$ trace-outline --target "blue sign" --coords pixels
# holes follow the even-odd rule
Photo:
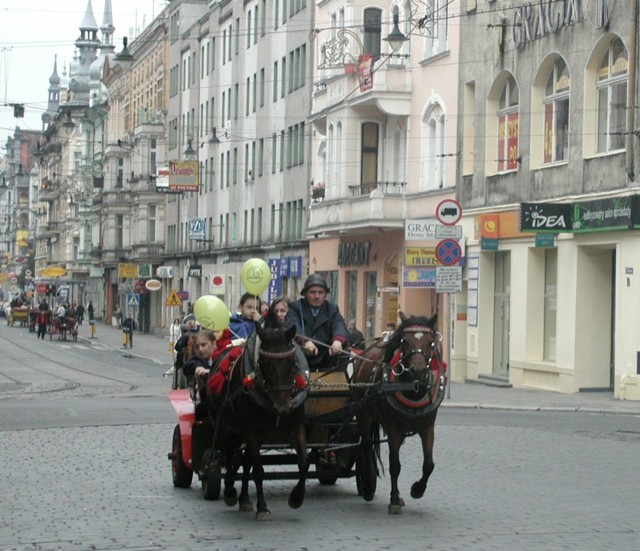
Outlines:
[[[205,239],[206,233],[206,224],[204,219],[200,218],[194,218],[189,221],[188,226],[189,239]]]
[[[140,303],[140,295],[135,293],[131,293],[127,295],[127,305],[133,307],[138,307]]]
[[[268,264],[270,268],[271,276],[268,289],[268,295],[267,299],[269,303],[282,294],[282,279],[281,274],[282,264],[286,264],[280,259],[269,259]]]
[[[455,265],[460,261],[462,254],[461,248],[458,242],[453,239],[444,239],[437,244],[435,252],[437,258],[443,266],[449,266]]]
[[[302,277],[302,256],[293,256],[288,258],[289,262],[289,277]]]

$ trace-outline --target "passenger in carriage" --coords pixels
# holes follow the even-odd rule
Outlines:
[[[298,330],[298,341],[307,357],[310,370],[328,370],[332,368],[331,359],[340,355],[343,351],[348,340],[349,336],[345,321],[337,305],[326,300],[330,290],[324,278],[319,274],[312,274],[306,280],[301,292],[302,298],[294,301],[287,314],[285,323],[287,327],[296,326]]]
[[[199,390],[199,401],[196,405],[196,419],[202,419],[207,416],[206,395],[206,380],[208,379],[213,362],[212,358],[216,348],[216,336],[213,331],[205,329],[200,329],[194,339],[194,343],[195,355],[190,358],[182,367],[184,374],[189,377],[195,377],[201,379],[201,384],[196,385]]]
[[[65,307],[64,303],[60,303],[56,311],[56,317],[62,322],[65,316],[67,311]]]
[[[291,299],[286,296],[280,296],[274,299],[264,315],[265,327],[274,327],[284,326],[287,313],[292,304]]]
[[[240,311],[230,317],[229,329],[232,333],[234,339],[246,339],[254,332],[255,323],[261,319],[261,302],[260,298],[249,293],[246,293],[241,296],[239,307]]]

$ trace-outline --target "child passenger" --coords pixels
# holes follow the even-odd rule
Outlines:
[[[256,321],[260,320],[261,316],[261,299],[249,293],[246,293],[241,296],[239,307],[240,311],[232,316],[231,315],[229,327],[234,339],[247,339],[253,332]]]
[[[185,376],[204,379],[201,385],[198,381],[197,387],[199,390],[199,397],[200,401],[196,405],[195,411],[197,420],[207,417],[206,392],[206,379],[208,378],[213,361],[212,358],[213,354],[216,349],[216,337],[213,331],[205,329],[200,329],[194,339],[195,354],[182,367]]]

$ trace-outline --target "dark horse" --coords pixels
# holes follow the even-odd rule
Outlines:
[[[362,447],[360,455],[362,469],[360,490],[365,500],[372,501],[376,488],[377,470],[373,450],[377,450],[380,424],[387,434],[389,450],[389,467],[391,478],[390,514],[399,514],[404,503],[398,492],[398,479],[401,469],[399,451],[406,437],[418,433],[422,442],[423,456],[422,477],[411,486],[411,496],[416,499],[422,497],[433,469],[434,427],[438,408],[443,398],[446,381],[444,373],[446,365],[440,360],[439,336],[435,328],[437,315],[431,318],[414,316],[408,317],[400,313],[402,323],[386,341],[380,341],[367,348],[356,362],[353,378],[353,398],[363,404],[357,415]],[[397,385],[403,390],[393,390],[393,384]]]
[[[308,381],[300,373],[300,359],[302,355],[293,343],[296,328],[262,328],[260,324],[256,324],[256,333],[260,340],[257,346],[254,339],[250,338],[243,353],[228,372],[228,378],[223,396],[208,395],[210,416],[214,426],[219,423],[214,447],[222,451],[226,467],[224,497],[226,504],[233,505],[239,501],[240,511],[252,511],[253,507],[248,495],[249,473],[251,469],[257,493],[256,520],[271,520],[271,514],[267,507],[263,490],[264,470],[260,451],[265,440],[276,439],[281,443],[285,439],[289,440],[296,451],[299,474],[298,482],[290,493],[288,501],[290,507],[299,508],[304,502],[306,478],[309,466],[306,441],[304,404],[308,391]],[[239,498],[233,485],[239,465],[237,461],[238,438],[244,443],[242,488]]]

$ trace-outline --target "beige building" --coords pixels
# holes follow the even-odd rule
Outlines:
[[[334,0],[317,5],[314,55],[319,69],[315,74],[312,113],[314,139],[312,144],[314,201],[310,205],[308,234],[310,238],[309,271],[326,273],[331,283],[333,299],[338,302],[346,318],[354,320],[368,339],[378,335],[391,323],[397,323],[397,310],[419,315],[439,314],[439,328],[448,333],[448,293],[436,293],[436,284],[442,264],[436,256],[436,209],[443,200],[453,198],[456,180],[456,151],[458,26],[450,24],[450,16],[456,12],[458,3],[432,3],[439,9],[415,11],[416,5],[384,2],[370,3],[345,3]],[[392,32],[401,37],[396,51],[387,38]],[[423,228],[418,232],[408,232],[411,223]],[[457,240],[458,259],[464,250]],[[462,273],[456,265],[453,272]]]

